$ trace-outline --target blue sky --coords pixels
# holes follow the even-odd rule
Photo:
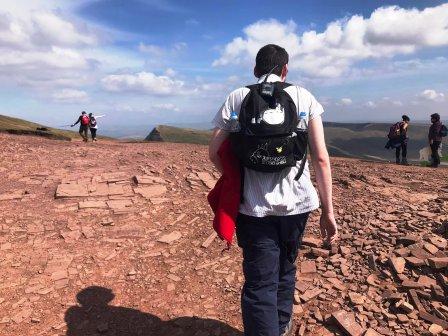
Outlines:
[[[65,0],[17,0],[1,7],[0,16],[0,113],[24,118],[56,126],[71,123],[81,110],[107,115],[99,126],[106,130],[115,128],[125,121],[127,127],[165,123],[206,122],[211,120],[228,93],[238,87],[253,82],[252,68],[256,51],[265,43],[278,43],[290,52],[290,71],[288,80],[308,88],[325,107],[325,121],[393,121],[406,112],[415,120],[426,120],[430,113],[437,112],[448,118],[448,3],[444,1],[356,1],[338,0],[268,1],[204,0],[190,1],[158,0],[82,0],[74,2]]]

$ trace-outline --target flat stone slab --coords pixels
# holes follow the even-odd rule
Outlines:
[[[448,257],[442,257],[438,258],[429,258],[428,261],[429,266],[436,269],[442,269],[448,267]]]
[[[127,208],[132,206],[133,204],[134,203],[130,200],[110,200],[105,202],[107,203],[107,204],[109,208],[110,208],[113,210],[124,210]]]
[[[147,199],[149,199],[160,196],[166,193],[167,189],[164,185],[153,185],[149,186],[139,187],[134,188],[134,193],[139,194],[143,197]]]
[[[111,183],[125,181],[129,181],[129,177],[127,173],[123,172],[112,172],[110,173],[103,173],[100,178],[102,182],[106,182]]]
[[[162,236],[156,241],[163,243],[170,244],[177,240],[181,238],[182,236],[181,232],[177,231],[174,231],[170,233]]]
[[[57,188],[55,195],[55,198],[61,198],[80,197],[85,197],[89,196],[87,186],[83,184],[59,184]]]
[[[142,185],[165,184],[168,182],[164,179],[159,177],[148,175],[137,175],[133,177],[133,179],[137,184]]]
[[[332,316],[337,324],[347,336],[360,336],[363,334],[364,330],[356,321],[353,313],[349,313],[343,310],[341,310],[332,314]]]
[[[391,257],[389,261],[392,267],[397,274],[400,274],[404,272],[405,268],[406,261],[404,258],[400,257]]]
[[[0,201],[8,200],[21,199],[23,198],[24,192],[23,190],[18,190],[8,193],[0,194]]]
[[[206,172],[198,172],[197,174],[202,183],[206,186],[211,189],[215,186],[216,182],[216,180],[210,173]]]
[[[365,336],[381,336],[381,334],[377,333],[374,329],[370,328],[369,328],[364,335]]]
[[[321,243],[322,241],[316,238],[310,237],[304,237],[302,240],[302,245],[304,245],[317,248],[321,246]]]
[[[121,195],[125,193],[123,186],[124,185],[114,184],[98,183],[100,184],[93,184],[89,185],[89,192],[90,196],[106,196]]]
[[[98,208],[106,208],[109,206],[103,201],[81,201],[83,202],[79,202],[78,207],[79,205],[79,209]]]
[[[301,267],[300,272],[301,274],[305,274],[316,273],[317,271],[317,269],[315,261],[310,261],[306,260],[301,262]]]

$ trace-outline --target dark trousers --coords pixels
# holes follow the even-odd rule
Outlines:
[[[79,133],[85,142],[86,141],[88,140],[88,126],[82,125],[81,125],[79,129]]]
[[[299,215],[285,216],[271,216],[259,218],[239,214],[237,218],[237,233],[238,245],[243,249],[243,270],[245,278],[245,282],[242,290],[241,301],[244,330],[244,336],[278,336],[282,334],[291,318],[292,313],[296,268],[295,262],[309,213]]]
[[[401,154],[403,159],[406,159],[407,157],[407,143],[403,142],[402,142],[400,146],[396,148],[396,159],[399,160],[400,158],[400,152]]]
[[[442,141],[433,141],[433,142],[430,146],[431,150],[432,164],[434,166],[438,166],[440,163],[440,157],[438,152],[441,142]]]
[[[90,128],[90,129],[92,140],[96,139],[96,137],[97,129],[95,128]]]

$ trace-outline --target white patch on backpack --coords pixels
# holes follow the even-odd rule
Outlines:
[[[279,125],[284,123],[285,119],[285,112],[283,107],[279,104],[278,103],[275,109],[270,109],[263,112],[262,116],[262,120],[266,123],[270,125]]]
[[[274,157],[270,155],[268,150],[269,144],[269,142],[266,142],[266,143],[259,145],[255,151],[254,151],[250,157],[251,162],[254,164],[260,163],[261,164],[269,166],[278,166],[283,165],[287,163],[287,159],[286,156],[276,156]],[[275,149],[279,153],[283,152],[282,151],[283,145]],[[280,147],[280,152],[279,150]]]

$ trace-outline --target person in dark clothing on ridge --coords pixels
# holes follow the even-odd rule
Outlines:
[[[410,119],[407,115],[403,115],[400,124],[399,132],[400,146],[396,148],[396,162],[397,164],[408,165],[407,158],[407,146],[408,142],[407,131],[409,125]],[[400,160],[400,152],[401,154],[401,163]]]
[[[440,163],[439,149],[442,141],[442,136],[440,135],[442,127],[442,123],[440,121],[440,116],[437,112],[431,115],[431,125],[429,129],[428,139],[431,150],[431,154],[432,160],[431,167],[437,168]]]
[[[402,115],[402,121],[396,123],[391,126],[388,136],[389,139],[385,147],[387,149],[396,148],[396,164],[408,165],[407,158],[407,146],[408,142],[407,131],[410,121],[410,118],[406,115]],[[400,159],[400,153],[402,158]]]
[[[70,126],[73,127],[77,124],[80,123],[79,133],[83,139],[84,143],[88,141],[88,133],[90,121],[90,119],[86,112],[84,111],[83,110],[81,114],[75,123]]]

